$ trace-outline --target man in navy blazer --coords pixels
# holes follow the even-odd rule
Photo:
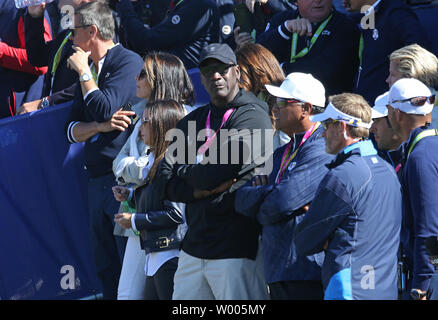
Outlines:
[[[113,214],[118,211],[119,204],[113,197],[112,187],[116,184],[112,169],[112,162],[130,134],[130,130],[125,130],[131,122],[129,116],[135,113],[131,111],[117,111],[124,105],[128,103],[134,104],[138,99],[136,95],[136,84],[135,77],[140,71],[143,66],[143,60],[136,54],[113,42],[114,34],[114,20],[111,11],[107,5],[97,1],[87,3],[77,8],[74,17],[73,42],[75,53],[69,57],[67,63],[70,68],[77,72],[79,80],[75,94],[70,120],[67,124],[67,138],[70,143],[85,142],[85,163],[89,176],[88,191],[91,233],[93,245],[93,251],[98,274],[102,283],[104,299],[116,299],[119,278],[124,249],[124,239],[113,235]],[[106,124],[112,123],[117,115],[121,130],[116,130]],[[90,67],[88,63],[89,57],[92,62]]]

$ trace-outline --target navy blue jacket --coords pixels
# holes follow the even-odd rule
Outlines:
[[[67,123],[66,129],[67,138],[70,143],[74,143],[72,132],[72,124],[75,122],[104,122],[110,120],[112,115],[124,105],[130,103],[133,105],[140,100],[136,96],[136,85],[135,76],[143,66],[143,62],[142,58],[133,52],[126,49],[119,43],[108,51],[98,79],[99,90],[91,92],[84,101],[83,95],[79,83],[77,86],[69,122]],[[84,150],[85,152],[85,164],[91,177],[98,177],[112,172],[112,164],[114,159],[130,134],[130,129],[123,132],[116,130],[108,133],[102,133],[95,136],[86,141]]]
[[[0,67],[0,118],[11,116],[15,114],[15,109],[20,106],[25,102],[36,100],[41,98],[42,89],[44,76],[39,76],[2,67]],[[13,1],[7,0],[0,0],[0,41],[12,47],[18,48],[18,22],[24,13],[24,9],[17,10]],[[44,36],[44,26],[41,35]]]
[[[334,158],[325,152],[325,143],[322,134],[324,129],[320,126],[301,147],[283,176],[279,184],[275,183],[286,145],[276,150],[273,157],[273,169],[269,177],[269,184],[255,187],[248,185],[238,189],[236,193],[235,206],[237,212],[253,218],[263,225],[262,234],[262,239],[265,268],[265,276],[268,283],[293,280],[312,280],[321,281],[321,268],[324,257],[324,253],[319,253],[308,256],[297,255],[293,238],[296,226],[305,216],[301,208],[313,200],[318,186],[322,179],[328,171],[325,165]],[[304,134],[295,135],[294,151],[299,146]]]
[[[425,137],[418,142],[412,151],[408,159],[403,160],[403,176],[402,180],[403,196],[402,249],[407,258],[408,266],[412,274],[412,287],[423,290],[428,290],[430,279],[435,271],[435,269],[429,261],[425,246],[425,239],[430,236],[438,236],[438,136],[433,137]],[[404,158],[406,158],[408,150],[416,136],[421,132],[427,129],[426,127],[420,127],[412,131],[409,138],[401,147],[404,153]]]
[[[257,38],[257,42],[261,44],[271,51],[282,65],[286,74],[294,72],[299,72],[310,73],[317,79],[322,82],[326,90],[327,96],[344,92],[351,92],[354,84],[354,79],[358,66],[358,55],[359,31],[353,21],[345,15],[333,9],[333,16],[320,36],[310,51],[306,56],[297,59],[294,63],[290,63],[292,39],[292,33],[288,31],[284,25],[285,21],[297,18],[298,14],[298,10],[289,10],[275,15],[270,21],[266,31]],[[307,37],[298,37],[297,53],[307,46]],[[313,32],[315,32],[319,25],[313,27]]]
[[[361,72],[357,75],[356,80],[355,92],[361,95],[371,104],[374,102],[376,97],[388,90],[388,85],[385,81],[389,74],[389,57],[392,52],[407,45],[415,43],[431,51],[431,45],[426,32],[417,17],[414,11],[401,0],[382,0],[375,9],[375,29],[362,29],[362,33],[364,38],[364,44],[362,68]],[[358,24],[363,15],[361,14],[352,15]]]
[[[322,279],[325,292],[325,299],[352,299],[356,300],[373,299],[397,299],[397,255],[399,246],[402,210],[400,184],[393,168],[379,156],[370,141],[364,141],[349,146],[339,153],[334,161],[328,165],[330,170],[322,180],[310,209],[296,229],[295,239],[296,249],[299,254],[307,255],[322,251],[327,240],[328,244],[322,269]]]
[[[117,9],[121,19],[122,26],[125,30],[126,38],[129,44],[129,48],[140,54],[155,50],[165,51],[174,54],[180,58],[187,69],[193,68],[198,66],[201,51],[207,44],[219,42],[219,10],[216,4],[210,0],[185,0],[174,8],[164,20],[159,24],[149,29],[145,27],[143,23],[137,16],[129,0],[121,0],[117,5]]]

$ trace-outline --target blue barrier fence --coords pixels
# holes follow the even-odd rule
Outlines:
[[[77,299],[91,296],[99,293],[101,289],[96,274],[92,257],[88,225],[87,192],[87,179],[83,163],[83,144],[69,145],[64,134],[64,128],[70,109],[70,104],[64,104],[56,107],[0,121],[0,258],[0,300],[31,299]]]

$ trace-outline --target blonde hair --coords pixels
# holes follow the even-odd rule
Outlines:
[[[344,113],[359,119],[366,123],[370,123],[372,118],[372,113],[370,105],[367,102],[361,95],[349,93],[344,93],[342,94],[334,95],[329,97],[329,101],[340,111]],[[352,138],[368,138],[369,134],[369,129],[364,128],[360,127],[356,127],[348,125],[347,127],[349,131]]]
[[[419,80],[429,87],[436,88],[438,85],[438,59],[435,55],[417,44],[411,44],[413,45],[406,46],[395,51],[390,55],[390,61],[396,64],[396,69],[406,78],[414,78]]]

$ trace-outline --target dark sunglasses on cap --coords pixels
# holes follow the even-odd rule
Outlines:
[[[210,64],[212,65],[202,66],[199,68],[201,73],[205,76],[211,76],[216,73],[218,73],[222,76],[225,76],[228,72],[229,68],[235,66],[234,64]]]
[[[286,107],[287,104],[296,103],[300,104],[304,104],[305,103],[297,99],[291,99],[277,98],[276,101],[276,105],[278,108],[282,108]]]
[[[424,105],[427,101],[428,102],[433,105],[435,102],[435,95],[433,95],[428,97],[424,96],[416,97],[400,100],[395,100],[390,103],[397,103],[410,102],[411,105],[416,107],[420,107]]]

